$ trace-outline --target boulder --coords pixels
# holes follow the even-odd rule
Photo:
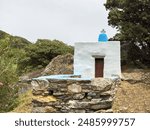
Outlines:
[[[71,54],[67,54],[65,55],[59,55],[53,59],[52,60],[46,67],[44,71],[43,70],[42,75],[48,75],[63,74],[73,74],[73,55]]]

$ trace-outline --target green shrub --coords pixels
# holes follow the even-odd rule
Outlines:
[[[6,40],[0,40],[0,81],[3,85],[0,86],[0,112],[7,112],[13,109],[17,104],[16,99],[15,101],[17,94],[17,89],[13,87],[12,88],[12,84],[16,82],[18,80],[18,76],[16,72],[17,66],[17,55],[15,55],[16,52],[10,47],[10,43]]]
[[[2,86],[4,87],[0,87],[0,112],[8,112],[14,109],[18,104],[17,99],[17,95],[18,89],[17,88],[13,88],[8,86]]]
[[[22,73],[31,71],[39,69],[45,67],[52,59],[58,55],[61,55],[69,53],[73,53],[73,47],[67,45],[62,42],[55,40],[54,41],[48,40],[43,40],[39,39],[35,44],[31,44],[25,48],[25,50],[26,54],[24,58],[19,61],[18,68],[19,73]]]

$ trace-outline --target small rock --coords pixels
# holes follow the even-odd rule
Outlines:
[[[47,105],[44,109],[45,112],[48,113],[52,113],[56,112],[56,109],[52,107],[48,106]]]
[[[114,94],[114,92],[112,91],[105,91],[107,92],[103,92],[99,95],[106,96],[110,96]]]
[[[102,99],[100,98],[98,99],[93,99],[91,100],[91,104],[98,104],[102,102]]]
[[[71,100],[67,103],[69,108],[75,108],[80,109],[85,108],[89,108],[90,104],[89,102],[81,102],[73,100]]]
[[[33,95],[42,95],[44,92],[44,90],[42,89],[37,90],[33,89],[32,92]]]
[[[85,97],[85,93],[81,93],[83,94],[75,94],[73,95],[73,99],[78,100],[80,100],[84,98]]]
[[[95,110],[104,109],[108,109],[112,107],[112,102],[110,101],[101,101],[101,102],[95,105],[91,105],[91,109]]]
[[[38,81],[33,80],[31,83],[31,84],[34,90],[35,89],[44,89],[48,87],[49,86],[49,82],[46,80],[36,80]]]
[[[112,109],[108,109],[106,110],[99,110],[94,113],[113,113],[113,110]]]
[[[95,79],[93,79],[91,83],[91,85],[92,85],[94,90],[103,91],[105,91],[110,90],[112,85],[113,85],[113,81],[111,79],[97,78]]]
[[[52,107],[47,106],[45,107],[37,107],[33,108],[32,113],[50,113],[57,112],[55,111],[57,110]]]
[[[76,84],[71,84],[73,85],[69,85],[68,88],[68,92],[73,93],[80,93],[82,90],[81,86]]]
[[[52,94],[55,96],[61,96],[66,94],[61,92],[60,92],[56,92]]]
[[[97,95],[95,92],[89,92],[87,95],[87,96],[94,97]]]
[[[87,111],[85,110],[74,110],[75,113],[85,113]]]

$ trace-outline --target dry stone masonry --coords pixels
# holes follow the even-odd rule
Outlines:
[[[82,80],[56,79],[50,79],[36,80],[36,79],[32,81],[33,93],[34,97],[35,97],[32,102],[33,106],[33,108],[32,112],[39,112],[68,113],[83,113],[104,112],[112,112],[112,105],[114,98],[115,92],[119,84],[119,80],[115,80],[100,78],[96,78],[92,80]],[[40,96],[44,98],[48,97],[52,97],[56,99],[56,100],[45,101],[43,100],[37,100],[39,99],[35,96]]]

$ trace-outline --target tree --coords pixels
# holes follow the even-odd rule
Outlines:
[[[149,21],[150,17],[150,0],[107,0],[106,4],[105,5],[106,9],[109,10],[109,15],[108,17],[109,21],[108,21],[111,26],[116,28],[117,29],[119,33],[114,37],[114,40],[126,41],[123,43],[129,43],[128,58],[129,60],[134,62],[135,63],[138,61],[150,67],[150,25]]]

